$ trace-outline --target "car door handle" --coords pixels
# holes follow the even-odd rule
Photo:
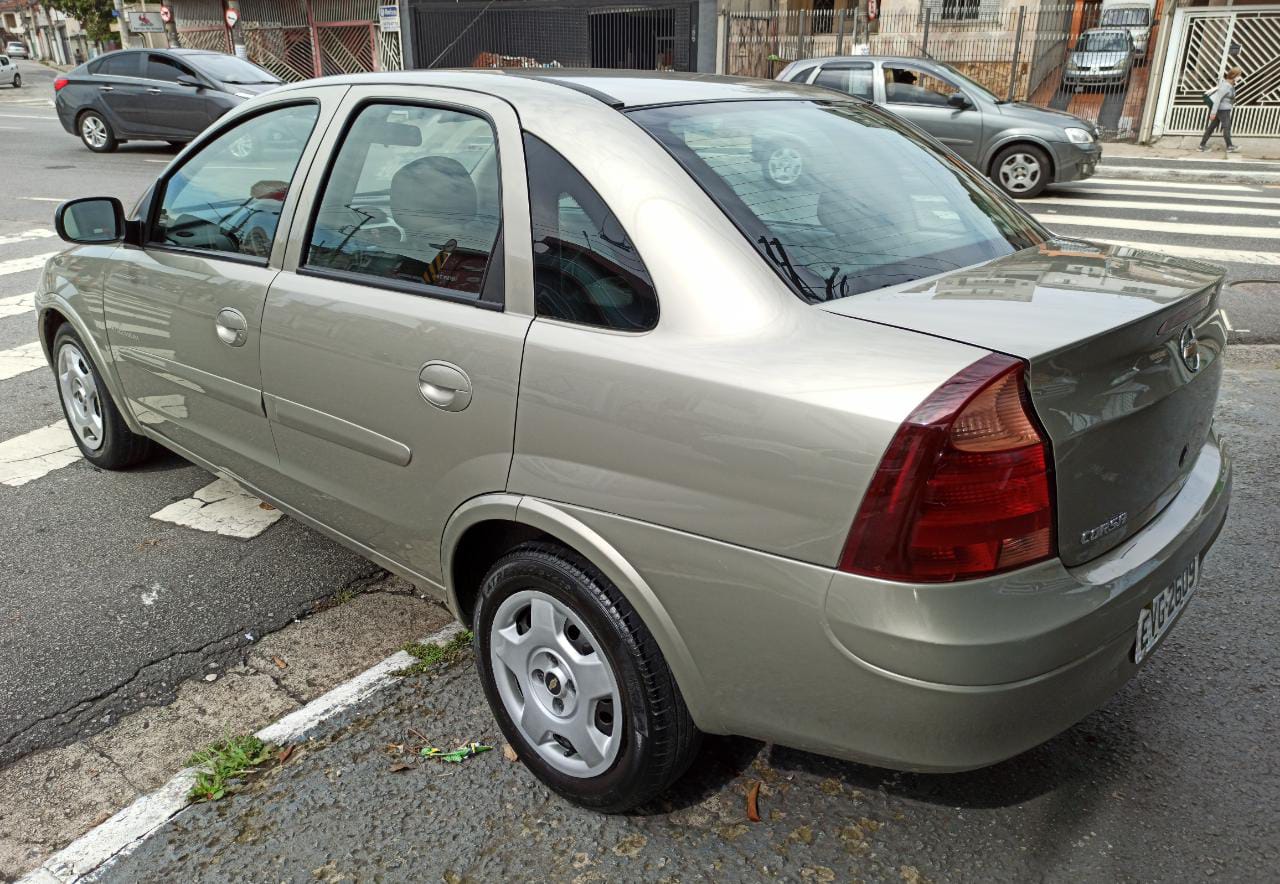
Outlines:
[[[110,92],[114,90],[114,87],[109,85],[100,85],[100,91]]]
[[[431,405],[444,411],[457,412],[467,408],[472,398],[472,387],[469,377],[458,367],[449,363],[440,361],[431,361],[423,365],[418,377],[420,395]]]
[[[162,92],[163,90],[157,87],[149,87],[145,90],[149,93],[158,94]]]
[[[228,346],[235,347],[243,346],[247,339],[247,321],[241,312],[233,308],[223,308],[217,315],[215,321],[216,332],[219,339]]]

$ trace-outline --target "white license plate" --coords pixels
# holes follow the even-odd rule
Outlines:
[[[1198,556],[1189,563],[1174,581],[1162,590],[1145,606],[1140,610],[1137,623],[1134,662],[1139,663],[1147,656],[1170,628],[1190,599],[1197,587],[1200,561]]]

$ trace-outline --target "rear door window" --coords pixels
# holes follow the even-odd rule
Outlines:
[[[112,76],[127,76],[136,77],[140,76],[139,66],[142,54],[137,52],[122,52],[112,54],[104,57],[93,72],[96,74]]]
[[[831,67],[824,67],[813,81],[813,85],[829,88],[867,100],[873,100],[873,64]]]
[[[494,130],[484,117],[450,109],[396,104],[372,104],[361,110],[346,135],[332,167],[313,224],[305,266],[314,269],[350,273],[397,288],[480,297],[488,267],[496,251],[501,222],[497,148]]]

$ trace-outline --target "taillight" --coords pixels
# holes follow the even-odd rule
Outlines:
[[[1051,457],[1048,442],[1033,414],[1023,379],[1023,362],[993,353],[956,374],[914,410],[897,432],[878,467],[850,531],[840,563],[841,570],[885,579],[915,582],[947,582],[981,577],[1051,558],[1055,554],[1054,513],[1051,489]]]
[[[55,93],[70,83],[68,79],[64,77],[54,79],[53,86]]]

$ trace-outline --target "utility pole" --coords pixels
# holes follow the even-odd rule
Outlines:
[[[127,16],[123,8],[123,4],[122,0],[114,0],[114,9],[116,13],[122,48],[130,48],[132,45],[132,36],[129,30]]]
[[[181,48],[181,41],[177,30],[175,6],[173,0],[166,0],[161,12],[168,48]]]
[[[238,0],[226,0],[225,13],[227,24],[231,34],[235,54],[238,58],[247,59],[247,52],[243,40],[243,27],[240,21],[240,12]]]

